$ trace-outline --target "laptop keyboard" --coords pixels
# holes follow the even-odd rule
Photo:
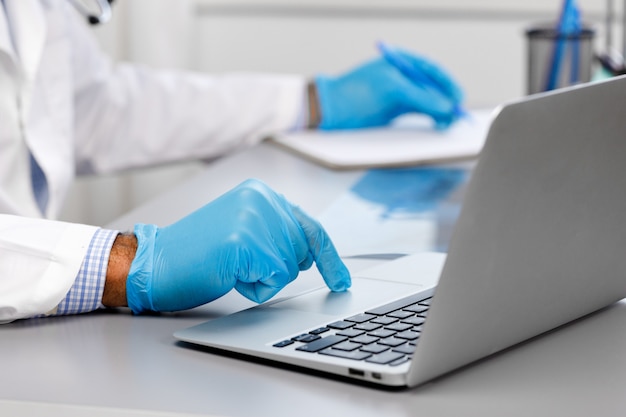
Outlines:
[[[396,366],[410,361],[419,339],[422,327],[425,321],[432,297],[425,298],[421,293],[364,312],[341,320],[330,323],[325,326],[274,344],[275,348],[284,348],[295,344],[295,350],[305,352],[325,355],[385,365]]]

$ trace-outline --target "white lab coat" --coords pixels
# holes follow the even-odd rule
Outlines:
[[[37,218],[55,219],[74,176],[83,173],[106,173],[145,165],[189,158],[211,158],[257,142],[269,133],[294,127],[304,103],[304,78],[297,76],[277,76],[253,74],[234,74],[218,77],[171,71],[155,71],[131,65],[113,65],[100,51],[84,21],[67,0],[6,0],[7,14],[0,4],[0,323],[49,311],[62,300],[74,281],[89,243],[96,229],[92,226],[65,223]],[[49,201],[46,212],[42,215],[33,196],[30,169],[29,152],[37,160],[46,176],[49,190]]]

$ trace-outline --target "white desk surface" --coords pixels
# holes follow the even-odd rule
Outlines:
[[[252,305],[234,292],[209,305],[183,313],[133,317],[124,310],[58,318],[21,321],[0,328],[0,416],[54,416],[103,415],[124,417],[189,415],[277,417],[298,416],[457,416],[622,416],[626,411],[626,302],[621,302],[563,328],[415,389],[390,391],[352,384],[343,381],[218,355],[177,343],[171,334],[176,330]],[[362,172],[334,172],[314,165],[267,144],[262,145],[210,164],[205,172],[117,220],[110,227],[128,229],[137,221],[165,224],[175,221],[248,177],[263,179],[312,214],[317,215],[361,176]],[[298,292],[320,281],[316,273],[304,273],[285,293]],[[348,264],[354,270],[365,265]]]

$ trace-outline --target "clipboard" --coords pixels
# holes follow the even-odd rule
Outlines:
[[[415,114],[402,116],[395,120],[389,127],[351,130],[327,131],[312,130],[283,133],[269,138],[269,142],[326,167],[337,170],[411,166],[455,161],[477,157],[483,147],[492,117],[493,108],[473,111],[446,130],[441,131],[433,129],[433,122],[428,116]]]

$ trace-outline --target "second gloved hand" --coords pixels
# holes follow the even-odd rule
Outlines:
[[[428,115],[433,119],[437,128],[442,129],[453,123],[459,116],[456,111],[463,98],[462,90],[444,70],[434,63],[405,51],[398,50],[397,52],[410,69],[433,83],[428,87],[408,78],[400,70],[383,58],[373,60],[337,77],[318,75],[315,80],[321,116],[320,129],[337,129],[361,128],[386,125],[396,117],[406,113],[414,112]]]
[[[345,291],[351,284],[349,273],[321,225],[260,181],[249,180],[170,226],[160,228],[153,225],[137,224],[134,230],[138,240],[138,248],[128,276],[126,287],[128,304],[134,313],[146,311],[173,311],[187,309],[207,303],[225,294],[234,288],[244,296],[256,302],[264,302],[273,296],[296,277],[300,270],[306,270],[315,262],[329,288],[334,291]]]

